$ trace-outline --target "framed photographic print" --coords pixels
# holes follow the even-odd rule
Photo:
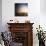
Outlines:
[[[15,16],[28,16],[28,3],[15,3]]]

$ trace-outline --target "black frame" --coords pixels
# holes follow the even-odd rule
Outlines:
[[[15,3],[15,16],[28,16],[28,13],[17,13],[18,10],[21,5],[24,5],[28,7],[28,3]]]

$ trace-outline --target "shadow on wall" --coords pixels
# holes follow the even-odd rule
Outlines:
[[[40,0],[40,11],[41,13],[45,13],[46,15],[46,0]]]
[[[1,30],[2,26],[1,23],[2,25],[2,0],[0,0],[0,31],[3,31]]]

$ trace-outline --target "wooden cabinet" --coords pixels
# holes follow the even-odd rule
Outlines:
[[[33,46],[33,30],[31,29],[33,29],[32,25],[34,24],[32,23],[6,23],[10,26],[9,27],[8,26],[9,30],[12,34],[13,41],[20,43],[24,43],[23,44],[22,46]]]

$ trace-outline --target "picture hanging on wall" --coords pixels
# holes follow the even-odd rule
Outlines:
[[[15,16],[28,16],[28,3],[15,3]]]

